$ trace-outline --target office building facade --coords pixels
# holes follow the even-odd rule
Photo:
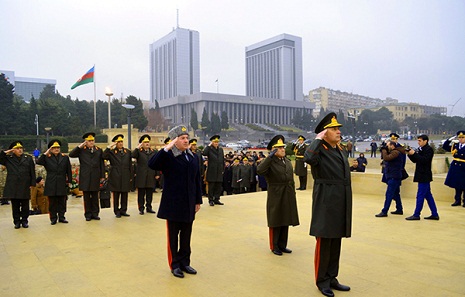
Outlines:
[[[56,86],[56,80],[50,79],[31,78],[23,77],[16,77],[14,71],[6,71],[0,70],[0,72],[5,74],[5,76],[10,83],[15,86],[14,93],[20,96],[28,103],[32,97],[38,99],[45,86],[50,85],[52,86],[54,91]]]
[[[159,102],[166,99],[182,95],[194,94],[200,92],[200,73],[199,32],[181,28],[176,28],[167,35],[151,44],[150,47],[150,100],[153,107],[156,99]]]
[[[282,34],[271,38],[246,47],[245,51],[246,65],[246,96],[279,99],[294,101],[303,101],[303,82],[302,59],[302,38],[287,34]]]

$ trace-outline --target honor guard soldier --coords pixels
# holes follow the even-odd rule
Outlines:
[[[80,165],[79,170],[79,189],[83,191],[84,199],[84,214],[86,221],[96,220],[100,220],[99,213],[99,195],[100,183],[105,179],[105,171],[103,157],[103,150],[95,145],[95,133],[89,132],[83,135],[84,142],[83,142],[69,153],[69,157],[78,157]]]
[[[303,136],[299,134],[297,142],[293,144],[293,148],[295,155],[295,174],[299,177],[300,187],[296,189],[299,190],[306,190],[307,180],[307,176],[308,172],[307,169],[307,165],[304,161],[304,156],[307,146],[307,145],[304,141],[307,139]]]
[[[203,155],[208,158],[208,165],[206,175],[206,180],[208,183],[208,191],[209,205],[213,207],[216,203],[218,205],[222,205],[225,203],[220,202],[220,197],[222,193],[222,188],[224,165],[224,153],[223,149],[219,145],[220,135],[213,135],[210,139],[210,143],[203,151]]]
[[[463,207],[465,207],[465,130],[461,130],[456,133],[456,137],[452,137],[445,141],[443,145],[443,149],[452,153],[453,158],[445,181],[445,185],[455,189],[455,202],[450,206],[459,206],[462,199]]]
[[[189,142],[187,128],[184,126],[176,126],[168,133],[172,141],[151,158],[148,164],[151,169],[156,170],[161,170],[165,178],[164,187],[157,216],[162,219],[167,220],[168,254],[168,261],[172,273],[175,277],[184,278],[184,272],[190,274],[197,274],[196,270],[190,266],[191,245],[190,245],[193,222],[202,202],[202,197],[199,164],[198,160],[188,148]]]
[[[110,167],[108,188],[113,194],[113,205],[115,216],[118,218],[131,216],[127,213],[128,201],[128,193],[131,189],[132,163],[131,151],[123,146],[124,135],[118,134],[112,138],[113,143],[104,152],[102,157],[110,162]]]
[[[138,197],[138,204],[139,214],[143,215],[145,210],[149,213],[156,213],[152,208],[153,193],[155,186],[157,172],[148,167],[148,162],[158,151],[150,148],[150,143],[151,137],[146,134],[140,137],[138,146],[132,153],[132,158],[137,159],[136,174],[136,185]]]
[[[316,285],[324,296],[335,296],[332,290],[349,291],[350,287],[340,284],[337,280],[342,237],[351,237],[352,209],[352,198],[351,179],[347,155],[340,144],[341,138],[341,133],[339,129],[342,125],[337,120],[336,113],[328,113],[315,128],[316,137],[307,148],[304,159],[311,167],[311,171],[314,181],[312,211],[310,234],[316,237],[315,256],[314,260]]]
[[[49,214],[52,226],[56,224],[57,220],[62,223],[68,223],[65,217],[68,189],[72,179],[71,164],[68,156],[60,152],[61,143],[62,142],[56,139],[49,142],[47,151],[39,157],[37,164],[43,165],[47,172],[47,175],[45,184],[44,195],[49,197]]]
[[[15,229],[19,229],[22,225],[23,228],[28,228],[28,220],[30,209],[29,205],[30,195],[30,188],[34,186],[36,178],[34,161],[30,155],[24,154],[23,147],[23,143],[20,141],[16,141],[11,143],[8,150],[0,152],[0,164],[7,168],[7,173],[3,197],[11,200],[13,220]]]
[[[268,185],[267,194],[267,219],[269,230],[269,239],[271,251],[276,255],[280,256],[284,253],[290,253],[293,251],[287,248],[289,226],[295,226],[299,225],[298,211],[297,209],[296,196],[293,172],[291,161],[285,157],[285,144],[283,135],[276,135],[269,143],[267,149],[271,151],[267,158],[260,162],[257,168],[257,174],[265,176]]]

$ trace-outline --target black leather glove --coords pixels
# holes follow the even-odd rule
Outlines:
[[[270,152],[269,157],[272,157],[277,151],[277,149],[275,149]]]

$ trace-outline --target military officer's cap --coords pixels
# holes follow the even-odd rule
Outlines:
[[[399,135],[393,132],[394,133],[389,134],[390,139],[393,140],[397,140],[399,137]]]
[[[267,147],[268,150],[271,150],[278,147],[285,147],[285,140],[283,135],[277,135],[273,137],[268,144]]]
[[[461,130],[457,132],[457,137],[460,138],[464,138],[465,136],[465,131],[463,130]]]
[[[124,139],[124,135],[120,134],[116,135],[115,135],[112,140],[114,142],[120,142],[121,140],[121,143]]]
[[[337,120],[337,115],[335,114],[337,113],[331,112],[322,119],[315,129],[315,133],[317,133],[317,134],[328,128],[337,127],[342,127],[342,123],[341,125]]]
[[[12,149],[23,148],[23,143],[20,141],[15,141],[11,143],[9,147],[9,149]]]
[[[61,141],[57,139],[52,139],[48,144],[48,148],[61,147]]]
[[[210,139],[210,141],[215,142],[219,142],[220,136],[221,135],[213,135]]]
[[[192,144],[196,145],[197,143],[197,139],[194,138],[194,139],[189,140],[189,144]]]
[[[164,144],[168,144],[170,141],[170,137],[167,137],[166,139],[165,137]]]
[[[241,160],[244,162],[247,162],[248,160],[249,159],[245,157]]]
[[[145,134],[141,136],[139,140],[139,143],[146,142],[150,142],[151,138],[148,134]]]
[[[168,133],[168,137],[171,139],[173,139],[180,136],[184,135],[188,135],[188,131],[185,125],[179,125],[171,129]]]
[[[95,135],[97,135],[93,132],[87,132],[89,133],[85,133],[82,137],[84,140],[89,141],[95,140]]]
[[[306,139],[303,135],[299,135],[298,138],[298,140],[304,140],[305,142]]]

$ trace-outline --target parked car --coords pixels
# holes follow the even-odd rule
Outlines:
[[[230,148],[231,148],[236,151],[237,150],[241,150],[243,149],[242,145],[241,145],[237,143],[227,143],[225,147]]]

